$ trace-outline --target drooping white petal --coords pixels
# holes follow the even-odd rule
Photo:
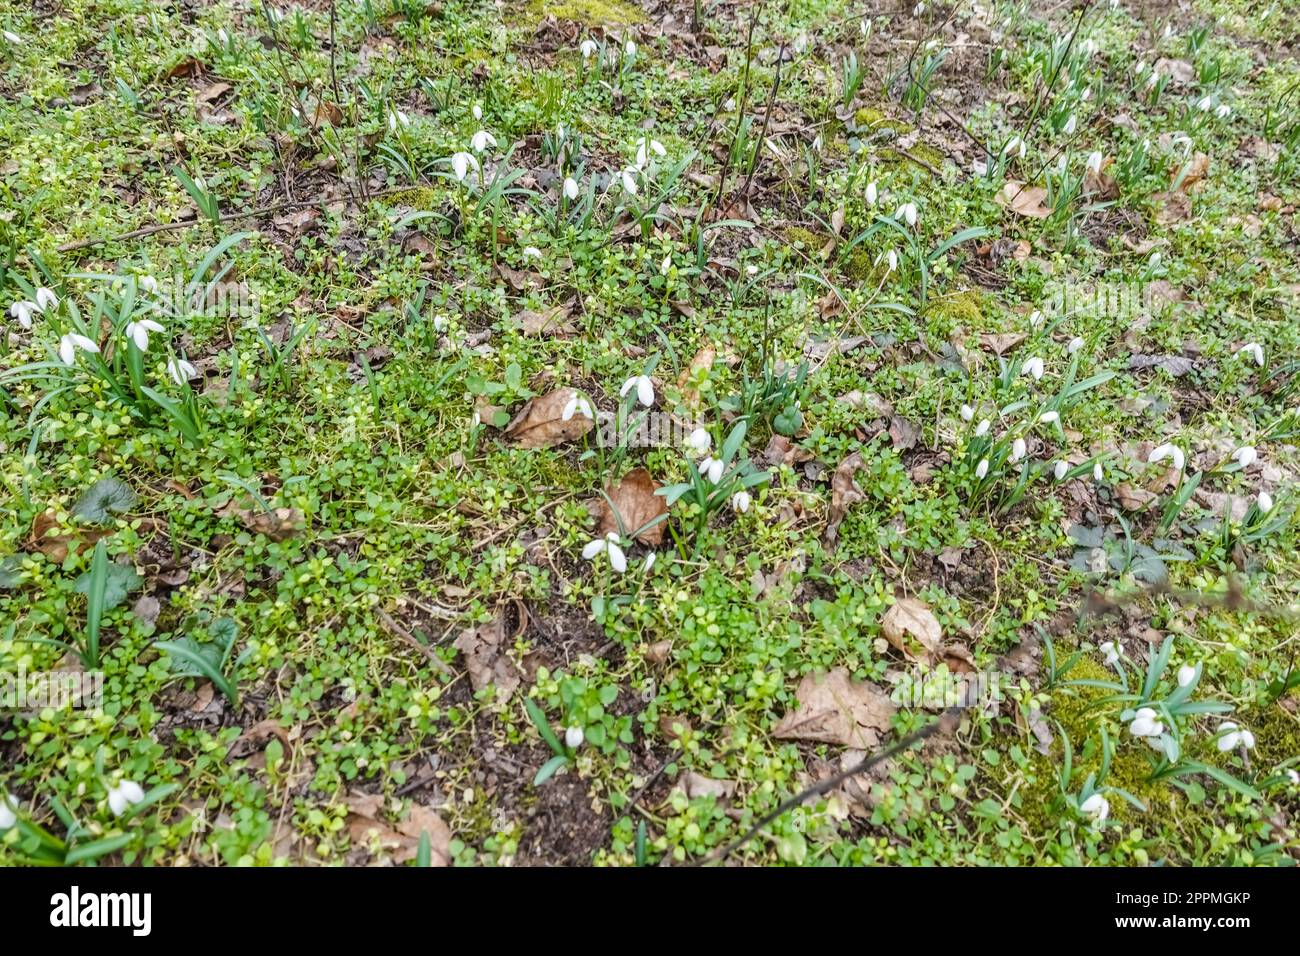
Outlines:
[[[567,177],[564,182],[563,187],[564,195],[571,201],[576,200],[579,194],[579,186],[576,180],[571,177]]]
[[[8,311],[11,317],[15,318],[22,328],[30,330],[33,324],[33,314],[39,310],[39,306],[28,299],[12,303]]]
[[[1109,816],[1109,803],[1101,794],[1095,793],[1080,804],[1080,811],[1085,815],[1090,817],[1096,822],[1104,821]]]
[[[581,746],[585,740],[585,736],[583,728],[579,726],[569,726],[565,732],[565,744],[571,749],[575,749]]]
[[[611,565],[617,573],[624,573],[627,569],[627,562],[625,553],[619,544],[611,540],[607,546],[609,556]]]
[[[1056,462],[1053,471],[1054,476],[1057,481],[1060,481],[1064,479],[1069,470],[1068,462],[1063,460]]]
[[[1240,464],[1243,470],[1250,467],[1257,459],[1257,450],[1252,446],[1242,446],[1234,451],[1232,458]]]
[[[748,511],[751,504],[751,497],[748,492],[744,490],[734,493],[731,499],[731,506],[735,512],[742,514]]]
[[[1270,494],[1266,491],[1261,491],[1257,498],[1256,505],[1261,514],[1266,514],[1272,510],[1274,502]]]
[[[981,460],[978,464],[975,470],[975,474],[976,478],[982,480],[987,475],[989,468],[989,461],[987,458]]]
[[[604,538],[599,538],[591,541],[584,547],[581,553],[582,558],[589,561],[606,549],[607,543]]]
[[[1189,664],[1183,664],[1177,672],[1177,682],[1180,687],[1185,687],[1192,683],[1196,676],[1196,666]]]
[[[36,302],[41,311],[47,311],[58,306],[60,299],[50,288],[42,287],[37,289],[35,298]]]

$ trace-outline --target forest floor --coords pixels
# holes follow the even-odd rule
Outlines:
[[[304,3],[0,0],[0,503],[0,861],[178,865],[892,864],[1287,865],[1300,858],[1297,470],[1300,466],[1300,79],[1293,3],[1234,0],[932,3],[378,0]],[[726,854],[722,850],[789,798],[939,719],[954,717],[903,751],[798,803]]]

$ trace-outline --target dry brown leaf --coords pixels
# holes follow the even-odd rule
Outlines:
[[[61,563],[65,560],[75,543],[76,553],[80,554],[111,532],[87,528],[78,528],[68,532],[53,533],[58,527],[58,521],[55,512],[47,511],[37,515],[33,522],[27,545],[27,549],[38,551],[51,561]]]
[[[881,733],[888,731],[896,707],[887,693],[872,683],[851,680],[847,669],[840,667],[823,676],[811,674],[804,676],[796,692],[797,708],[785,714],[772,732],[777,739],[810,740],[846,746],[862,750],[872,750],[878,745]]]
[[[1009,180],[998,194],[997,202],[1018,215],[1033,218],[1046,218],[1052,214],[1052,210],[1044,205],[1047,194],[1046,188],[1041,186],[1029,186],[1019,181]]]
[[[188,57],[166,71],[163,75],[163,79],[172,79],[186,77],[201,76],[205,68],[203,63],[194,57]]]
[[[524,448],[546,448],[579,438],[591,430],[595,424],[594,420],[576,411],[567,421],[563,417],[564,408],[575,393],[571,388],[560,388],[528,401],[505,428],[505,434]]]
[[[982,333],[979,337],[980,345],[997,355],[1001,356],[1024,341],[1027,336],[1023,333]]]
[[[904,598],[899,600],[887,611],[882,620],[882,630],[887,641],[906,656],[915,660],[925,658],[937,659],[943,657],[942,630],[937,619],[927,604],[917,598]]]
[[[813,453],[802,446],[795,444],[787,436],[773,434],[764,450],[758,457],[758,463],[763,465],[772,466],[783,464],[793,466],[813,459]]]
[[[1148,505],[1157,498],[1157,495],[1143,488],[1127,483],[1122,483],[1116,487],[1115,492],[1117,501],[1125,510],[1134,511],[1140,510]]]
[[[376,864],[390,862],[400,864],[413,860],[418,856],[421,834],[427,832],[430,840],[430,865],[437,867],[449,866],[451,861],[450,844],[452,835],[449,827],[436,812],[420,804],[413,805],[406,819],[394,827],[379,818],[384,802],[382,796],[353,792],[344,800],[350,811],[346,821],[349,838],[355,848],[378,849]]]
[[[1156,74],[1167,77],[1173,86],[1186,85],[1192,83],[1196,75],[1194,67],[1187,61],[1179,59],[1161,58],[1154,63],[1153,70]]]
[[[1208,173],[1210,162],[1209,156],[1203,152],[1197,152],[1192,158],[1184,164],[1177,164],[1170,168],[1171,185],[1169,189],[1184,192],[1191,191],[1192,187],[1204,180]]]
[[[264,535],[271,540],[277,542],[286,540],[301,531],[305,524],[305,517],[302,511],[296,508],[280,507],[268,511],[246,500],[237,504],[233,500],[218,512],[218,516],[235,516],[251,532]]]
[[[463,654],[473,688],[477,692],[489,686],[496,687],[496,699],[498,703],[508,700],[523,679],[518,665],[509,657],[502,614],[498,613],[491,621],[463,631],[456,639],[453,646]]]
[[[1156,215],[1156,223],[1163,225],[1186,221],[1191,217],[1191,201],[1185,193],[1179,192],[1154,194],[1151,198],[1158,203]]]
[[[546,335],[556,337],[565,337],[575,334],[577,330],[569,321],[573,305],[572,301],[555,305],[540,311],[525,309],[514,316],[514,322],[524,335],[536,337]]]
[[[543,284],[543,279],[538,273],[522,270],[517,270],[499,262],[496,267],[498,272],[514,290],[524,292],[541,288]]]
[[[632,534],[644,528],[636,537],[637,541],[653,547],[662,542],[666,521],[660,520],[649,527],[644,526],[668,513],[667,499],[654,493],[662,486],[653,479],[646,468],[638,468],[627,474],[617,485],[605,487],[607,497],[600,499],[600,520],[598,535],[603,536],[610,532]]]
[[[229,83],[219,82],[211,84],[201,91],[196,96],[196,101],[200,103],[210,103],[220,98],[232,88]]]
[[[701,372],[708,373],[717,357],[716,349],[710,345],[705,345],[696,354],[688,366],[679,376],[678,385],[683,403],[689,408],[699,408],[701,398],[698,389],[693,385]]]
[[[736,781],[722,780],[705,776],[694,771],[686,771],[674,786],[673,791],[683,793],[689,800],[712,795],[718,802],[730,798],[736,790]]]
[[[322,99],[317,105],[312,115],[312,125],[317,128],[327,124],[336,127],[342,125],[344,117],[342,111],[338,105]]]
[[[828,545],[833,545],[837,537],[839,527],[851,506],[864,499],[865,495],[855,481],[855,474],[863,465],[861,453],[855,452],[844,459],[836,468],[832,476],[832,486],[831,503],[828,524],[823,537]]]

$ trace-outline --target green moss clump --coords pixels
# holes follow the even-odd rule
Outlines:
[[[864,107],[857,110],[854,115],[854,121],[858,127],[873,129],[891,129],[900,134],[908,132],[912,129],[911,125],[903,121],[892,118],[880,110]]]
[[[980,291],[972,289],[933,300],[925,314],[928,333],[947,341],[958,330],[972,331],[980,328],[984,319],[983,296]]]
[[[797,226],[793,226],[786,229],[784,233],[786,240],[792,244],[798,243],[803,245],[805,251],[815,256],[826,244],[828,240],[809,229]]]
[[[636,6],[616,0],[532,0],[527,9],[528,17],[537,22],[550,15],[562,20],[567,20],[590,25],[621,24],[635,24],[645,20],[645,14]]]
[[[1287,711],[1278,702],[1257,707],[1236,716],[1229,716],[1225,718],[1251,730],[1256,742],[1252,759],[1256,765],[1269,769],[1286,760],[1300,755],[1300,717]]]

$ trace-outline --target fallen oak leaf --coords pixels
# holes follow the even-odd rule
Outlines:
[[[576,410],[566,421],[563,414],[569,402],[577,394],[572,388],[560,388],[529,400],[506,426],[504,433],[522,448],[547,448],[582,437],[594,427],[595,421]]]
[[[572,301],[566,303],[558,304],[541,311],[526,309],[513,316],[513,322],[524,335],[535,337],[545,335],[557,337],[565,337],[575,334],[577,330],[569,321],[573,305]]]
[[[832,476],[832,488],[830,512],[827,527],[823,535],[825,542],[832,546],[837,539],[839,527],[851,506],[865,498],[865,494],[855,481],[855,474],[863,465],[861,452],[855,452],[843,460],[836,468]]]
[[[597,536],[602,538],[610,531],[620,534],[635,535],[637,541],[653,547],[662,542],[666,522],[660,519],[668,513],[667,500],[655,492],[662,486],[653,479],[646,468],[637,468],[625,476],[617,485],[607,486],[600,502],[600,521]]]

